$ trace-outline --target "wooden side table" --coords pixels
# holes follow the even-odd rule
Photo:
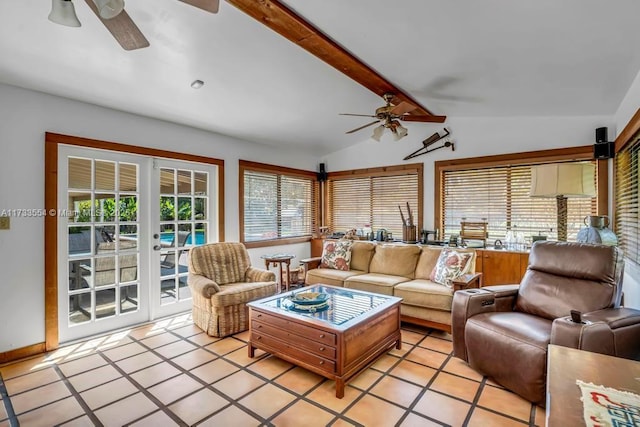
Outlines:
[[[295,258],[295,255],[287,254],[280,253],[278,254],[266,255],[262,255],[261,258],[265,260],[265,266],[268,271],[270,266],[273,266],[274,268],[279,267],[279,274],[276,276],[279,276],[279,292],[284,288],[285,291],[289,291],[290,283],[290,265],[291,259]]]

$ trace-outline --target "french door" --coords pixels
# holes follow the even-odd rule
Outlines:
[[[187,284],[187,253],[191,246],[217,240],[217,219],[211,215],[218,210],[212,205],[217,199],[216,166],[194,163],[163,160],[108,151],[61,145],[58,158],[58,314],[59,335],[61,343],[139,323],[190,309],[191,298]]]

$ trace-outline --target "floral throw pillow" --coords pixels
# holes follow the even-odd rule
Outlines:
[[[441,252],[434,268],[431,273],[430,277],[431,281],[444,285],[448,287],[452,287],[452,281],[461,276],[467,273],[471,266],[471,259],[474,253],[466,252],[459,252],[453,249],[443,248]]]
[[[353,242],[352,240],[337,240],[339,241],[326,240],[324,243],[322,256],[320,266],[322,268],[328,268],[346,271],[349,270],[351,255],[351,249]]]

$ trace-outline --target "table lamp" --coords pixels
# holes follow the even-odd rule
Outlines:
[[[591,163],[557,163],[553,164],[536,165],[531,168],[531,183],[530,196],[535,197],[556,198],[557,206],[557,219],[558,241],[567,241],[567,197],[594,197],[596,194],[594,177],[595,173],[595,165]]]

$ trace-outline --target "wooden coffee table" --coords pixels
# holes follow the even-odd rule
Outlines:
[[[325,285],[314,285],[290,292],[269,297],[248,303],[250,311],[250,337],[248,347],[249,357],[254,357],[255,349],[260,349],[325,377],[336,381],[336,398],[343,398],[345,383],[362,371],[392,347],[401,348],[400,315],[401,298]],[[292,308],[291,295],[308,291],[328,294],[328,308],[314,312]]]

